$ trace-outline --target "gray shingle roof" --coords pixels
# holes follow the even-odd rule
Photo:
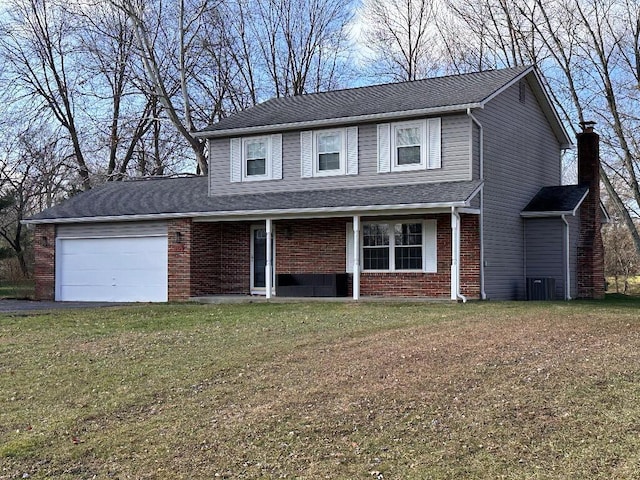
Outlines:
[[[123,182],[110,182],[73,197],[60,204],[31,217],[28,222],[53,223],[73,219],[85,219],[107,217],[169,216],[212,215],[234,212],[241,215],[263,212],[283,212],[289,210],[356,209],[360,207],[419,204],[423,205],[460,203],[469,200],[479,188],[481,181],[471,181],[361,188],[219,196],[208,197],[207,177],[193,177],[189,178],[153,179]]]
[[[540,190],[523,210],[522,213],[526,216],[533,216],[536,214],[546,214],[553,213],[558,215],[563,214],[569,214],[573,213],[575,209],[579,207],[588,192],[588,186],[584,185],[568,185],[564,186],[556,186],[544,187]]]
[[[486,99],[532,67],[518,67],[452,76],[431,78],[408,82],[386,84],[296,96],[272,99],[221,120],[215,124],[203,129],[203,133],[272,125],[282,125],[352,117],[357,117],[398,112],[406,112],[482,103]]]

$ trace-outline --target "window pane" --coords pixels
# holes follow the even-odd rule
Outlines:
[[[421,164],[420,153],[420,146],[413,146],[409,147],[397,147],[397,165]]]
[[[319,133],[318,136],[318,153],[335,153],[340,151],[341,145],[341,137],[339,133]]]
[[[246,143],[246,159],[266,159],[266,142],[262,141],[252,141]]]
[[[420,134],[419,127],[409,127],[405,128],[396,128],[396,146],[411,146],[420,145]]]
[[[247,165],[247,176],[258,175],[265,175],[266,171],[266,164],[265,159],[248,159],[246,163]]]
[[[364,270],[389,270],[389,247],[369,247],[363,249],[363,264]]]
[[[389,245],[389,225],[385,224],[368,224],[363,226],[363,245],[366,247],[378,246],[382,246]]]
[[[329,170],[335,170],[340,169],[340,164],[339,153],[320,153],[318,161],[318,170],[322,171]]]
[[[418,270],[422,269],[422,247],[407,247],[403,246],[395,248],[395,266],[396,270],[410,269],[414,269]]]
[[[422,246],[422,223],[408,223],[406,224],[396,224],[394,228],[395,240],[395,245],[415,245]]]

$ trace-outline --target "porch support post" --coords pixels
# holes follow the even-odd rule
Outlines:
[[[272,258],[273,254],[272,249],[272,219],[268,218],[266,220],[266,258],[265,273],[266,277],[265,281],[266,293],[266,298],[269,299],[272,297],[272,285],[273,273]]]
[[[459,218],[454,206],[451,211],[451,299],[457,301],[459,289],[459,252],[460,246],[459,223]]]
[[[360,217],[356,215],[353,218],[353,266],[353,283],[352,281],[353,299],[355,300],[359,300],[360,294],[360,258],[359,260],[360,251],[359,247],[360,241]]]

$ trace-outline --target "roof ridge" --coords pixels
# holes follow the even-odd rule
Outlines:
[[[300,95],[294,95],[278,97],[273,97],[257,104],[253,106],[263,105],[270,102],[281,101],[304,97],[311,97],[350,91],[362,90],[370,88],[390,86],[396,86],[421,83],[437,80],[452,78],[456,78],[486,74],[494,72],[504,72],[512,70],[522,72],[532,67],[534,65],[521,65],[519,66],[500,68],[495,68],[470,72],[442,75],[431,77],[427,77],[413,80],[393,81],[353,87],[348,87],[317,92],[304,93]]]

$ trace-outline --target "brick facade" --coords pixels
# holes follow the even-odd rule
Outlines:
[[[34,272],[35,288],[35,298],[38,300],[55,300],[55,236],[56,234],[55,225],[49,224],[41,224],[35,226],[34,242],[35,268]]]
[[[251,278],[251,222],[194,222],[190,219],[168,220],[168,301],[185,301],[191,297],[221,294],[249,294]],[[321,273],[344,272],[346,268],[346,224],[352,220],[343,218],[274,221],[274,230],[276,238],[275,255],[275,273]],[[415,296],[439,298],[450,298],[451,234],[450,214],[426,216],[429,219],[437,219],[437,273],[406,272],[361,273],[361,296]],[[36,299],[53,300],[55,293],[55,225],[37,225],[35,233],[36,279]],[[462,214],[461,293],[471,298],[479,297],[479,237],[477,216]]]
[[[180,301],[189,300],[191,289],[191,269],[192,247],[192,223],[191,219],[176,219],[168,222],[168,301]]]
[[[601,233],[602,219],[600,205],[600,174],[599,135],[594,132],[591,126],[586,126],[583,131],[577,135],[578,143],[578,183],[589,186],[589,191],[580,208],[580,226],[579,241],[577,249],[577,298],[592,299],[601,299],[605,297],[604,256],[604,248]]]

